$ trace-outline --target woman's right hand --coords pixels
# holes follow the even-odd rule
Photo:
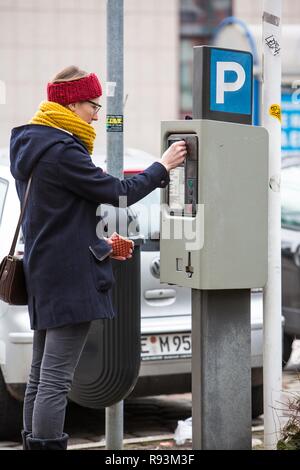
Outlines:
[[[166,150],[162,156],[161,160],[159,160],[165,167],[168,172],[183,163],[185,159],[187,154],[186,143],[184,140],[173,143],[167,150]]]

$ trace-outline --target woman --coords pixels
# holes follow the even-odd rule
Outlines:
[[[87,337],[91,321],[101,318],[112,318],[114,314],[111,298],[111,288],[114,282],[110,257],[114,257],[111,247],[111,239],[98,239],[96,233],[96,209],[100,202],[118,206],[120,197],[127,197],[128,206],[143,198],[157,187],[165,187],[169,181],[168,172],[182,163],[186,155],[185,142],[176,142],[164,153],[160,161],[155,162],[141,174],[126,180],[120,180],[105,173],[93,164],[91,158],[96,133],[91,124],[97,120],[102,92],[101,85],[96,75],[87,73],[72,65],[59,73],[47,86],[47,100],[41,103],[37,112],[28,124],[12,130],[10,150],[11,171],[15,179],[19,197],[22,204],[29,177],[33,173],[28,202],[22,226],[25,243],[24,268],[28,291],[28,305],[31,327],[34,331],[32,366],[25,394],[23,418],[23,448],[31,450],[43,450],[66,449],[68,437],[63,431],[68,392],[71,387],[75,369]]]

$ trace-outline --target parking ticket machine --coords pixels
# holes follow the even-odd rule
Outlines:
[[[174,142],[180,140],[185,140],[187,148],[187,156],[183,164],[170,172],[170,184],[162,191],[161,220],[161,282],[166,282],[196,289],[236,289],[264,287],[267,277],[267,229],[268,181],[268,135],[265,129],[244,124],[199,119],[197,120],[162,122],[162,153]]]

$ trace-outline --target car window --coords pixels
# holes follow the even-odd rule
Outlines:
[[[296,165],[288,167],[282,169],[281,180],[281,223],[283,227],[291,228],[296,230],[300,230],[300,166]]]
[[[0,223],[1,225],[3,211],[4,209],[4,205],[7,192],[8,185],[8,181],[1,178],[0,179]]]
[[[133,205],[131,207],[137,215],[139,223],[140,234],[144,235],[145,243],[141,246],[142,251],[159,251],[160,227],[160,190],[161,189],[157,188],[145,197]]]

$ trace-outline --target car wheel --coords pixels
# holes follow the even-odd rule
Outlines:
[[[20,432],[22,428],[22,403],[18,401],[11,396],[7,390],[5,382],[2,374],[0,370],[0,439],[9,439],[20,436]]]
[[[293,341],[294,341],[294,337],[288,334],[284,333],[283,342],[283,366],[285,366],[289,360],[291,354]]]
[[[263,414],[263,385],[260,385],[252,387],[252,419],[256,418],[262,414]]]

